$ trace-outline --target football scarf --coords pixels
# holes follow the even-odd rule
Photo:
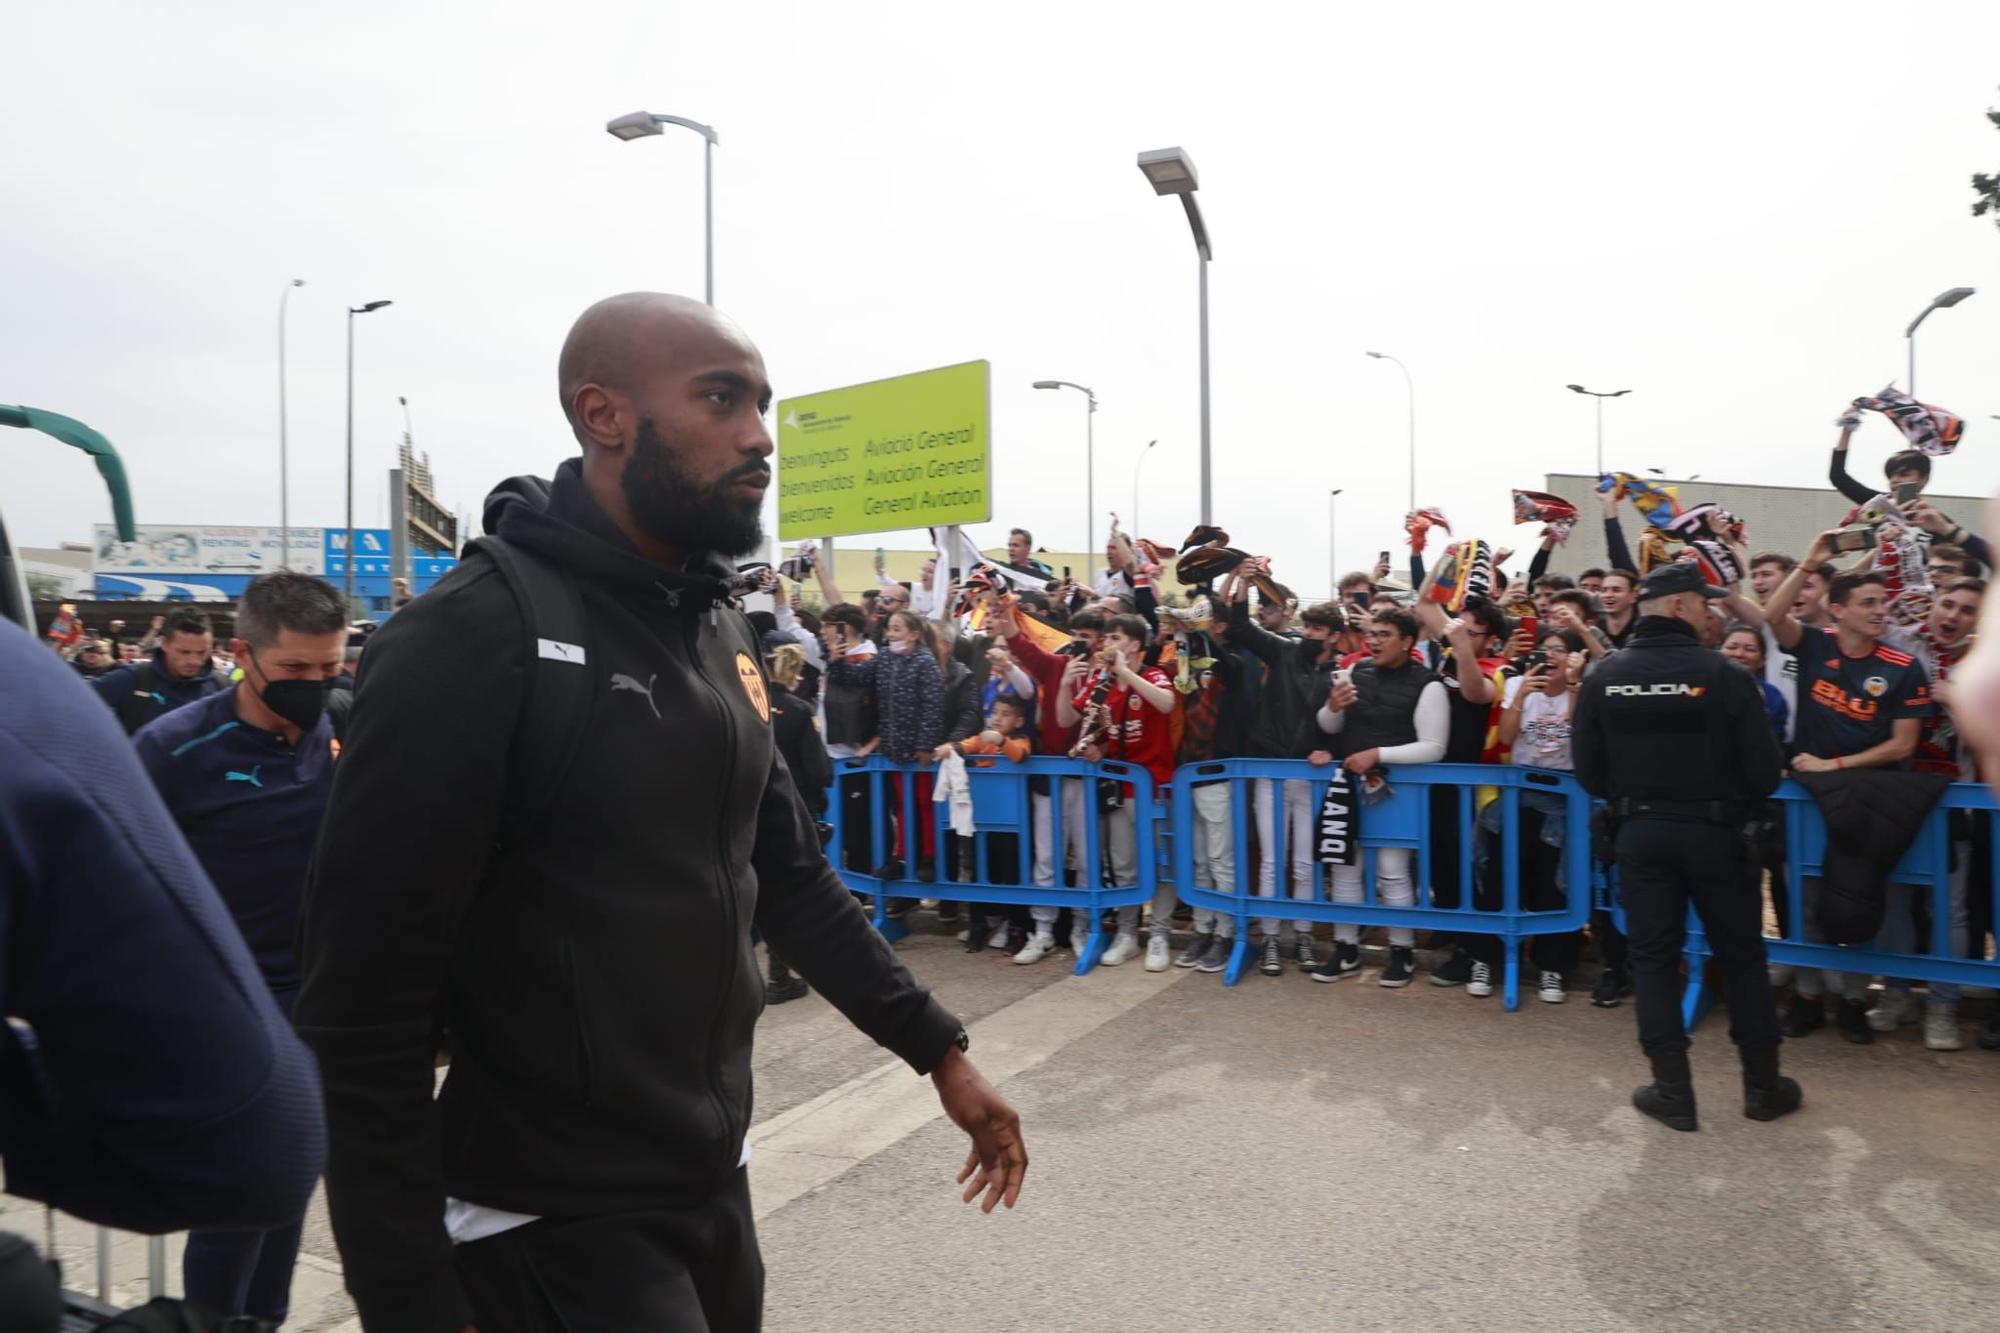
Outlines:
[[[1904,437],[1909,446],[1933,457],[1949,454],[1958,446],[1964,430],[1964,419],[1944,409],[1921,403],[1892,385],[1876,395],[1856,398],[1848,411],[1835,423],[1850,431],[1860,424],[1860,410],[1872,410],[1885,415]]]
[[[1432,507],[1410,511],[1405,517],[1404,526],[1409,538],[1409,545],[1413,552],[1420,553],[1425,550],[1429,530],[1434,526],[1441,528],[1448,534],[1453,530],[1440,509]]]
[[[1496,582],[1492,548],[1477,538],[1458,542],[1447,548],[1427,597],[1454,613],[1462,611],[1470,597],[1491,597]]]
[[[1744,577],[1743,562],[1731,545],[1743,540],[1743,526],[1716,503],[1704,502],[1685,509],[1667,525],[1667,531],[1686,543],[1687,550],[1678,558],[1692,558],[1710,584],[1731,587]],[[1712,523],[1718,519],[1726,520],[1727,539],[1716,536]]]
[[[1566,542],[1578,519],[1577,507],[1557,495],[1536,491],[1516,489],[1511,491],[1516,523],[1523,525],[1539,521],[1547,525],[1542,536],[1553,539],[1558,546]]]
[[[1337,767],[1326,788],[1319,817],[1317,859],[1328,866],[1353,866],[1359,864],[1358,827],[1358,804],[1354,779],[1344,767]]]
[[[1650,481],[1627,472],[1603,473],[1596,487],[1599,493],[1615,491],[1628,500],[1647,523],[1657,528],[1665,528],[1680,511],[1678,488]]]

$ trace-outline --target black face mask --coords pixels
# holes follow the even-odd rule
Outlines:
[[[257,672],[265,677],[265,683],[258,696],[270,711],[285,721],[303,730],[312,730],[325,711],[333,685],[332,681],[316,680],[272,680],[262,669],[259,662]]]

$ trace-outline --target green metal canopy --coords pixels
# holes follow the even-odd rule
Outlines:
[[[121,541],[134,541],[136,537],[129,485],[122,461],[113,445],[100,433],[73,418],[57,413],[25,406],[0,404],[0,424],[39,431],[91,455],[110,493],[114,521]]]

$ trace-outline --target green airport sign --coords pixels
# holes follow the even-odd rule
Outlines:
[[[777,466],[779,540],[787,541],[990,521],[991,517],[990,363],[981,360],[785,399],[778,403]]]

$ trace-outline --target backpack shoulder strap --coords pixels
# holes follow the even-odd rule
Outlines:
[[[595,648],[580,588],[570,571],[497,537],[487,536],[472,544],[491,558],[516,599],[522,615],[527,683],[515,732],[508,795],[510,811],[505,842],[520,842],[546,819],[579,750],[596,692]]]
[[[154,665],[150,660],[140,664],[133,678],[134,688],[117,702],[117,716],[128,735],[134,733],[146,720],[147,704],[138,697],[153,693],[155,682]]]

